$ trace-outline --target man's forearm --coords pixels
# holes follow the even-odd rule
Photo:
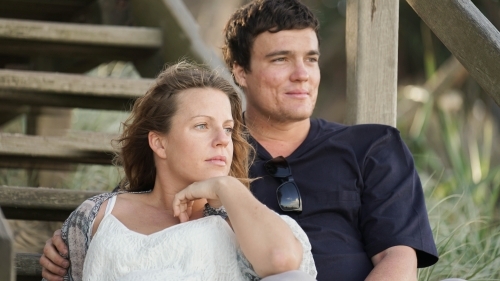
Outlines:
[[[415,250],[406,246],[394,246],[374,256],[372,260],[374,268],[365,280],[368,281],[377,281],[381,280],[388,281],[394,280],[395,281],[417,281],[417,260]]]

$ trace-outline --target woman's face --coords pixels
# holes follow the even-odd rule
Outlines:
[[[179,93],[177,97],[177,112],[172,119],[171,131],[164,138],[166,156],[165,163],[171,179],[175,178],[183,184],[188,184],[213,177],[229,175],[233,154],[232,131],[234,124],[231,111],[231,106],[228,96],[221,91],[211,88],[192,88]]]

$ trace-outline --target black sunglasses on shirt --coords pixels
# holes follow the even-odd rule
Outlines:
[[[302,212],[302,199],[298,187],[295,182],[292,176],[291,169],[286,159],[281,155],[266,162],[264,166],[267,172],[272,176],[280,180],[282,184],[278,187],[276,192],[277,196],[278,203],[280,207],[283,211],[293,211]]]

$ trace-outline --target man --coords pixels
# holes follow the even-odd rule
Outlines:
[[[252,191],[256,197],[270,208],[295,219],[308,235],[311,242],[319,280],[416,280],[417,267],[430,266],[439,260],[428,220],[421,184],[415,169],[412,156],[394,128],[381,125],[367,125],[347,126],[310,118],[315,104],[320,80],[319,59],[318,21],[308,8],[296,0],[255,0],[234,13],[225,29],[224,58],[235,79],[246,95],[247,107],[244,117],[257,153],[249,176],[261,178],[252,183]],[[63,258],[57,257],[55,248],[64,249],[55,234],[54,246],[49,239],[40,263],[52,272],[64,272],[64,269],[50,263],[47,257],[61,265]]]

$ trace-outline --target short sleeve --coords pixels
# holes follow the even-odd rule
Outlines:
[[[298,270],[302,271],[315,278],[317,276],[317,272],[311,250],[312,248],[308,238],[306,234],[296,221],[288,216],[284,215],[279,216],[287,223],[295,237],[298,239],[302,246],[303,250],[303,254],[302,261]],[[254,281],[260,280],[260,278],[255,272],[251,264],[246,258],[240,248],[238,248],[237,258],[239,267],[247,280]]]
[[[303,257],[300,266],[299,270],[306,273],[311,276],[315,278],[317,276],[317,272],[313,257],[311,250],[312,248],[308,238],[306,234],[296,221],[288,216],[284,215],[279,216],[288,224],[294,235],[299,241],[302,245],[303,251]]]
[[[363,162],[363,176],[364,186],[361,197],[362,205],[360,212],[360,226],[367,254],[370,258],[390,247],[400,245],[409,246],[416,250],[419,268],[431,265],[437,261],[437,252],[428,218],[422,186],[414,164],[412,155],[400,137],[399,133],[396,129],[388,127],[386,134],[373,144],[368,151]]]

